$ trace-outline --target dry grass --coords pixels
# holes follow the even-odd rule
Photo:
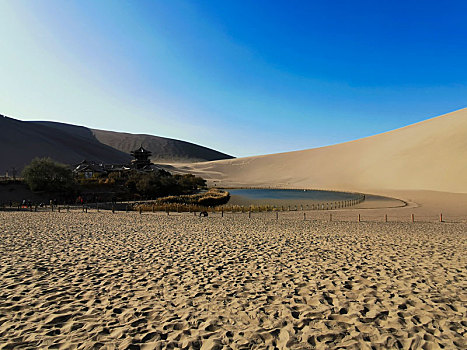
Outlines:
[[[170,196],[161,198],[152,202],[148,202],[138,203],[133,206],[133,209],[137,211],[172,211],[183,212],[204,211],[208,208],[219,208],[219,206],[227,203],[230,198],[230,193],[226,191],[222,191],[217,189],[210,189],[206,192],[190,195]]]
[[[311,210],[329,210],[350,207],[361,203],[365,200],[365,196],[361,195],[358,199],[352,200],[330,202],[316,203],[304,206],[302,205],[295,206],[257,205],[244,206],[240,205],[225,205],[230,197],[229,192],[223,191],[216,189],[211,189],[207,192],[193,195],[173,196],[164,197],[152,202],[144,202],[133,205],[133,210],[144,212],[168,211],[173,212],[197,212],[201,211],[226,212],[261,212]]]

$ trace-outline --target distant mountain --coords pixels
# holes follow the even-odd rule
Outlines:
[[[187,162],[208,161],[226,159],[232,159],[233,157],[224,153],[188,142],[167,138],[142,134],[135,134],[107,131],[103,130],[91,129],[94,136],[102,143],[124,152],[128,153],[136,149],[142,145],[153,153],[151,158],[153,162]]]
[[[200,161],[207,160],[228,159],[232,157],[216,151],[186,142],[147,135],[136,135],[98,130],[94,130],[84,127],[62,123],[41,121],[22,121],[4,116],[0,116],[0,176],[7,172],[11,173],[14,167],[18,174],[34,157],[49,157],[57,161],[67,164],[76,164],[85,159],[92,161],[117,164],[126,164],[133,158],[128,153],[142,145],[153,153],[154,159],[175,162],[179,160],[190,161]]]

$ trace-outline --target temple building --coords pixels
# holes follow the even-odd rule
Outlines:
[[[114,172],[123,172],[131,170],[135,170],[145,172],[149,172],[161,169],[161,168],[154,164],[152,164],[149,158],[153,153],[145,149],[144,149],[142,145],[139,148],[129,153],[134,157],[130,164],[105,164],[84,160],[76,166],[73,172],[77,174],[82,174],[86,178],[91,178],[95,176],[104,175]]]
[[[151,166],[151,162],[149,158],[152,154],[151,152],[143,148],[142,144],[138,149],[131,152],[131,154],[135,159],[131,161],[132,167],[141,170]]]

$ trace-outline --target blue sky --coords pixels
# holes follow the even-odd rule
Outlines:
[[[0,1],[0,113],[25,120],[52,120],[110,130],[144,133],[187,140],[237,156],[264,154],[317,147],[351,140],[390,130],[465,107],[467,102],[467,1],[122,1]]]

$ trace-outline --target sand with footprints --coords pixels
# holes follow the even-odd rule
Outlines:
[[[467,222],[356,222],[343,216],[339,222],[328,222],[324,213],[310,213],[308,220],[302,220],[298,212],[284,213],[276,221],[272,213],[239,214],[211,215],[207,218],[196,217],[191,214],[132,213],[88,212],[52,213],[1,212],[0,273],[0,348],[158,349],[167,348],[198,349],[305,349],[352,348],[356,349],[385,348],[466,348],[466,302]]]

